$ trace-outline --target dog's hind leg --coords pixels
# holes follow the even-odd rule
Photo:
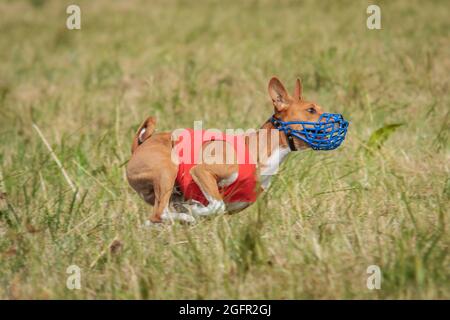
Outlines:
[[[176,172],[171,172],[171,170],[167,170],[159,173],[153,180],[154,201],[153,214],[149,217],[150,222],[155,223],[162,222],[162,215],[167,207],[168,208],[173,189],[175,182]]]
[[[164,221],[170,221],[179,220],[184,222],[191,223],[195,222],[195,219],[190,215],[186,213],[176,212],[171,212],[169,209],[170,199],[172,195],[176,176],[176,172],[164,171],[154,184],[154,193],[155,197],[154,204],[153,213],[149,220],[150,223],[158,223]]]

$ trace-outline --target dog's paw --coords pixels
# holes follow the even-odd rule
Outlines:
[[[207,216],[215,214],[221,214],[225,212],[226,211],[226,207],[223,201],[219,201],[215,200],[211,202],[210,202],[208,206],[197,205],[197,204],[192,206],[191,209],[192,214],[196,216]]]

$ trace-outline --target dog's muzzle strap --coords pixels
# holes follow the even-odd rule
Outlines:
[[[291,151],[297,151],[297,147],[296,149],[294,142],[294,137],[290,134],[286,134],[288,141],[289,147]]]
[[[280,130],[280,127],[281,125],[275,117],[272,117],[270,120],[274,127],[279,130],[284,132],[286,136],[290,150],[293,151],[297,151],[297,148],[295,147],[294,138],[289,131],[287,132],[283,130]]]

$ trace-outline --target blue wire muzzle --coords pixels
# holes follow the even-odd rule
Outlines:
[[[322,113],[317,122],[297,121],[283,121],[273,116],[270,120],[273,125],[280,131],[284,132],[289,139],[292,136],[305,142],[314,150],[333,150],[340,146],[345,139],[349,122],[345,120],[341,114]],[[297,125],[301,125],[301,129],[295,129],[290,126],[293,125]]]

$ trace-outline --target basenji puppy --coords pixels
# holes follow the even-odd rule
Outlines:
[[[203,131],[186,130],[187,135],[181,140],[193,144],[190,138],[200,134],[200,147],[183,151],[191,154],[185,160],[177,148],[182,144],[179,136],[175,137],[173,132],[155,132],[156,120],[152,117],[147,118],[140,126],[133,140],[131,149],[132,155],[127,165],[127,177],[130,185],[147,203],[153,206],[153,212],[149,217],[149,224],[178,220],[190,223],[195,222],[195,217],[232,212],[239,212],[254,202],[259,194],[268,188],[270,180],[278,167],[286,158],[290,152],[310,148],[317,150],[329,150],[337,148],[345,138],[348,124],[341,115],[325,113],[318,103],[303,98],[301,81],[297,79],[293,95],[289,94],[278,78],[274,77],[269,81],[268,90],[274,109],[273,115],[256,131],[236,136],[230,135],[219,135],[214,138],[206,138]],[[240,149],[233,145],[237,138],[244,147]],[[250,147],[250,141],[256,142]]]

